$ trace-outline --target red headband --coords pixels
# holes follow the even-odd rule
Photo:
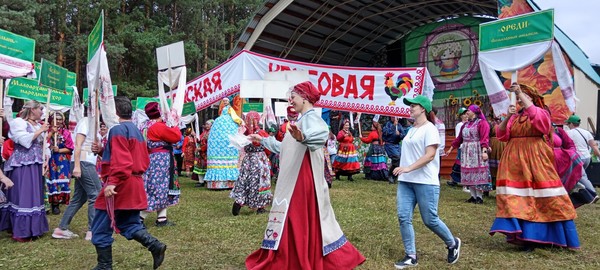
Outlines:
[[[310,81],[305,81],[294,86],[293,91],[303,98],[307,100],[312,104],[314,104],[320,100],[321,93],[319,91]]]

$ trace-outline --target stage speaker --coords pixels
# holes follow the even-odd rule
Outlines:
[[[590,164],[586,170],[586,175],[587,173],[588,178],[594,186],[600,187],[600,163],[590,163]]]

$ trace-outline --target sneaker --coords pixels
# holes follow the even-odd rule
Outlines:
[[[85,240],[90,241],[91,241],[92,237],[92,233],[91,231],[87,231],[86,233]]]
[[[477,201],[478,200],[474,197],[471,197],[467,200],[464,201],[467,203],[476,203]]]
[[[68,230],[63,230],[59,228],[55,228],[52,234],[52,237],[56,239],[71,239],[79,237],[78,235],[67,229]]]
[[[413,258],[407,255],[404,258],[396,262],[394,265],[396,269],[403,269],[417,266],[418,264],[418,262],[416,258]]]
[[[600,196],[595,196],[595,197],[590,203],[590,204],[594,204],[598,202],[599,199],[600,201]]]
[[[483,204],[483,199],[479,197],[477,197],[475,202],[473,203],[478,204]]]
[[[454,240],[455,241],[455,245],[452,247],[448,247],[448,255],[447,260],[449,264],[453,264],[457,262],[459,258],[460,254],[461,241],[459,238],[455,237]]]

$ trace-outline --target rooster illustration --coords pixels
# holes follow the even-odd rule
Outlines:
[[[403,73],[399,75],[395,84],[393,80],[394,73],[389,73],[385,74],[385,90],[386,94],[390,97],[391,101],[388,105],[390,106],[394,106],[396,105],[395,101],[399,98],[405,95],[412,89],[414,82],[409,73]]]

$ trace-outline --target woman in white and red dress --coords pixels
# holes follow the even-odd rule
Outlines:
[[[272,137],[264,138],[256,133],[249,136],[253,141],[259,142],[273,152],[280,153],[281,167],[267,226],[261,248],[248,256],[246,260],[247,269],[353,269],[365,261],[363,255],[347,240],[336,219],[330,202],[327,184],[324,178],[324,160],[322,148],[329,135],[327,124],[313,111],[313,106],[320,98],[320,93],[313,84],[307,81],[294,86],[291,93],[290,102],[302,115],[295,124],[290,124],[290,130],[280,143]]]

